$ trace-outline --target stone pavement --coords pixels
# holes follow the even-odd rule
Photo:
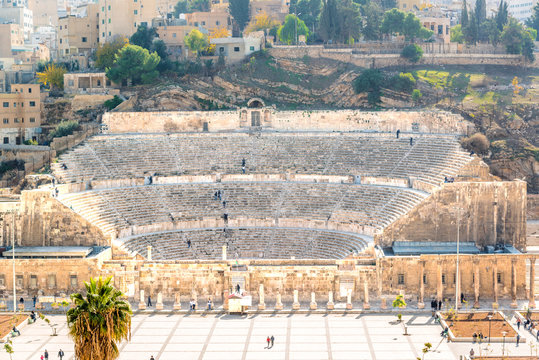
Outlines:
[[[480,351],[478,346],[467,343],[448,343],[440,337],[441,327],[427,314],[407,314],[403,316],[409,335],[403,335],[403,325],[396,322],[395,314],[293,314],[289,313],[269,314],[254,314],[246,316],[234,316],[219,314],[189,314],[139,313],[133,317],[131,342],[120,344],[120,360],[148,360],[152,354],[156,360],[209,360],[213,359],[262,360],[291,360],[344,359],[364,360],[371,359],[382,360],[405,359],[415,360],[420,355],[425,342],[432,342],[433,350],[426,355],[427,360],[449,360],[458,359],[460,355],[468,354],[472,345],[477,355]],[[51,323],[56,325],[59,336],[51,336],[52,329],[43,321],[21,327],[21,336],[14,339],[14,360],[37,360],[46,348],[51,359],[57,359],[58,349],[63,349],[67,360],[73,360],[73,344],[67,335],[68,331],[64,315],[50,315]],[[514,344],[505,344],[506,354],[515,355],[530,355],[530,350],[535,354],[537,342],[521,329],[521,334],[529,342],[518,347]],[[493,355],[501,354],[502,344],[483,345],[481,351]],[[267,349],[266,338],[272,335],[276,338],[273,348]],[[0,351],[0,359],[8,359],[8,355]],[[529,344],[535,345],[531,350]]]

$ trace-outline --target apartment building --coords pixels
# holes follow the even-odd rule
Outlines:
[[[28,0],[28,7],[33,13],[33,22],[35,27],[44,26],[52,26],[56,27],[58,24],[57,0]]]
[[[0,93],[0,141],[4,144],[21,144],[26,140],[37,140],[41,131],[41,107],[40,84],[12,84],[10,93]]]
[[[421,22],[422,26],[432,31],[434,36],[438,41],[446,43],[450,43],[450,18],[446,17],[425,17],[420,15],[419,17]]]
[[[138,26],[143,25],[150,26],[152,19],[161,16],[158,12],[158,4],[160,0],[99,0],[99,42],[104,43],[109,41],[118,36],[129,37],[136,31]]]
[[[289,2],[285,0],[253,0],[250,4],[250,11],[251,19],[262,13],[265,13],[275,19],[281,22],[284,22],[285,18],[289,13]]]
[[[97,48],[99,37],[99,13],[97,4],[89,4],[78,8],[74,15],[69,15],[65,17],[59,18],[58,23],[58,31],[57,29],[58,38],[57,42],[59,57],[64,58],[74,55],[89,55],[92,49]]]
[[[33,12],[25,7],[0,7],[0,23],[8,23],[17,24],[23,29],[24,37],[25,39],[29,39],[33,31]]]
[[[3,7],[28,7],[28,0],[0,0],[0,5]]]
[[[511,16],[523,22],[532,16],[534,7],[537,3],[537,0],[508,0],[508,11]]]
[[[185,14],[185,18],[188,25],[194,27],[200,27],[208,30],[226,27],[227,29],[232,30],[232,24],[229,13],[225,11],[216,11],[214,12],[194,12],[190,14]]]
[[[152,26],[156,28],[159,39],[163,40],[167,47],[167,50],[170,56],[175,60],[179,60],[188,56],[187,48],[184,42],[185,37],[189,34],[191,30],[196,29],[196,27],[194,26],[187,25],[186,21],[182,19],[172,19],[170,20],[156,19],[152,22]]]
[[[24,48],[24,32],[18,24],[0,24],[0,58],[9,58],[13,57],[16,52]]]

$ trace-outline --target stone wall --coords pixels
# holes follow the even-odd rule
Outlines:
[[[310,46],[296,47],[281,46],[270,49],[270,54],[277,59],[281,58],[288,59],[300,59],[306,56],[314,58],[324,58],[352,64],[356,66],[368,68],[380,68],[407,64],[408,62],[401,58],[399,54],[355,54],[351,48],[343,49],[327,49],[322,46]],[[417,64],[434,65],[489,65],[512,66],[527,66],[534,67],[539,65],[537,58],[534,63],[529,63],[525,61],[523,57],[519,55],[501,54],[475,54],[453,53],[446,54],[432,53],[426,53],[423,57]]]
[[[423,241],[457,241],[457,217],[460,209],[460,241],[473,241],[479,246],[502,244],[513,244],[517,249],[524,250],[526,246],[526,183],[520,180],[512,182],[459,182],[443,184],[442,188],[433,194],[409,213],[387,227],[381,235],[376,238],[376,242],[383,246],[390,246],[394,240]]]
[[[15,237],[17,246],[83,246],[108,245],[110,241],[104,237],[100,230],[52,197],[50,190],[32,190],[22,192],[16,223]],[[0,227],[2,234],[0,246],[9,246],[11,242],[11,222],[10,215],[0,214]]]
[[[398,111],[368,112],[356,110],[346,110],[278,111],[272,110],[267,121],[266,126],[276,130],[312,130],[335,131],[386,131],[393,132],[399,129],[403,132],[412,132],[469,134],[474,126],[459,115],[439,111]],[[110,112],[103,115],[103,122],[109,133],[122,133],[175,132],[188,131],[195,132],[202,131],[206,122],[209,132],[240,129],[245,123],[240,111],[210,111],[206,112],[190,111],[182,112]]]

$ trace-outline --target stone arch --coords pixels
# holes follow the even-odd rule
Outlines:
[[[264,108],[265,106],[265,104],[263,100],[259,98],[253,98],[248,101],[247,106],[249,108]]]

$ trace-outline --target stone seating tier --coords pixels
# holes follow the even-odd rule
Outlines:
[[[293,228],[226,228],[216,228],[212,229],[198,229],[179,231],[170,231],[119,239],[122,249],[127,251],[132,255],[138,254],[147,259],[147,246],[152,245],[152,260],[176,260],[187,259],[216,260],[222,258],[222,246],[227,245],[227,258],[289,259],[293,256],[298,259],[341,259],[353,253],[360,252],[368,246],[369,240],[354,234],[334,231]],[[191,248],[187,244],[187,240],[191,240]]]
[[[413,177],[435,185],[443,181],[444,176],[455,176],[460,168],[471,160],[454,136],[432,135],[415,135],[413,147],[407,137],[396,139],[395,134],[321,133],[262,133],[254,135],[239,133],[203,134],[177,134],[103,135],[95,136],[60,157],[60,161],[52,166],[55,174],[63,182],[80,182],[92,180],[121,179],[143,177],[154,173],[162,176],[224,174],[242,174],[241,160],[246,159],[246,173],[251,174],[283,174],[356,175],[401,178]],[[62,169],[61,164],[65,164],[68,170]]]
[[[108,234],[117,234],[124,228],[150,226],[160,223],[192,223],[208,219],[216,219],[223,223],[224,214],[228,214],[228,221],[232,223],[238,219],[255,219],[271,221],[289,219],[310,222],[326,223],[331,222],[359,227],[366,226],[376,229],[381,229],[409,211],[427,197],[427,193],[407,188],[384,186],[328,183],[270,182],[233,182],[229,183],[194,183],[138,186],[85,191],[79,193],[61,194],[59,200]],[[214,193],[221,191],[222,200],[214,200]],[[309,226],[287,225],[287,227],[311,227]]]

